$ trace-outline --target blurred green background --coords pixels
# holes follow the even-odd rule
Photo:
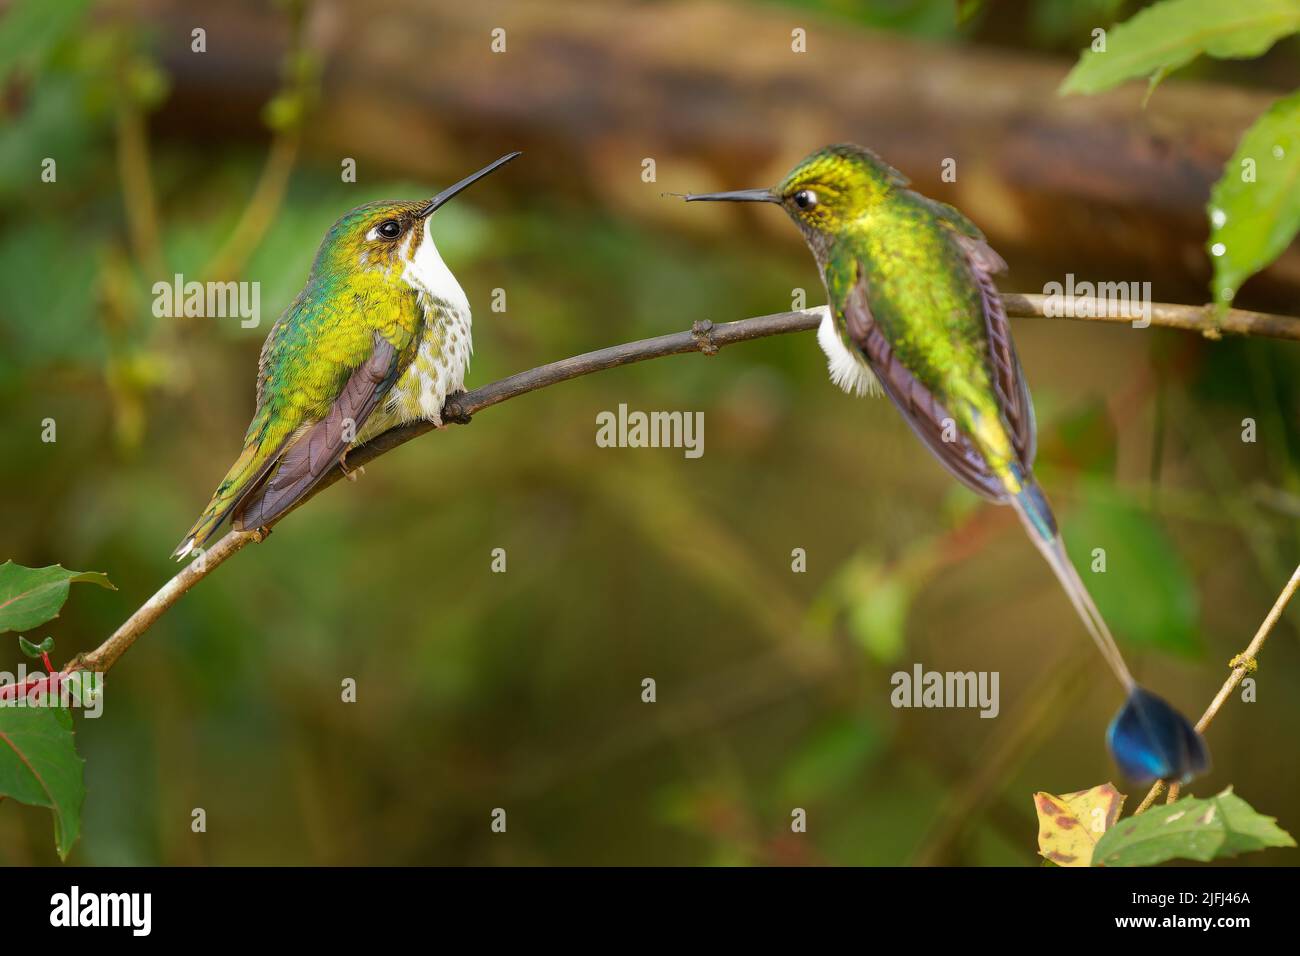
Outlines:
[[[187,594],[110,673],[103,719],[77,722],[89,793],[75,863],[1036,864],[1033,792],[1083,790],[1115,776],[1101,738],[1120,695],[1014,516],[956,488],[884,400],[851,400],[830,385],[811,333],[616,369],[522,397],[383,457],[357,483],[336,485]],[[438,213],[433,235],[474,306],[477,349],[468,386],[601,346],[790,308],[795,289],[825,301],[811,257],[777,210],[681,206],[661,192],[764,185],[825,141],[872,144],[931,194],[963,205],[1012,265],[1003,290],[1035,292],[1064,278],[1151,281],[1157,301],[1205,302],[1204,201],[1237,136],[1274,94],[1300,82],[1293,41],[1259,61],[1198,67],[1160,87],[1144,113],[1140,89],[1061,101],[1054,90],[1091,32],[1135,5],[1046,1],[1000,3],[959,27],[950,2],[415,4],[157,2],[57,4],[0,48],[4,97],[0,143],[0,559],[106,571],[119,590],[78,589],[51,627],[59,661],[95,646],[176,570],[166,557],[233,458],[252,409],[257,352],[270,324],[301,286],[321,236],[341,212],[370,199],[424,197],[513,147],[526,155]],[[1040,472],[1080,566],[1105,547],[1108,571],[1087,578],[1140,678],[1193,715],[1205,708],[1300,555],[1300,350],[1293,344],[1064,321],[1014,322],[1040,419]],[[1294,833],[1300,822],[1294,729],[1300,719],[1300,654],[1292,612],[1260,658],[1257,703],[1228,702],[1208,735],[1216,766],[1193,790],[1206,795],[1228,785]],[[892,709],[890,675],[919,661],[929,670],[1001,672],[1001,714]],[[260,281],[263,321],[153,318],[150,287],[175,275]],[[705,412],[705,453],[595,447],[596,414],[619,407]],[[0,804],[0,862],[55,862],[47,810]],[[1241,307],[1296,313],[1300,276],[1293,250],[1241,292]],[[794,807],[808,810],[808,833],[789,832]],[[495,807],[508,810],[508,834],[489,831]],[[938,178],[947,156],[958,157],[957,184]],[[1242,862],[1293,864],[1281,849]],[[206,809],[207,834],[190,832],[193,808]],[[508,572],[491,573],[492,549],[506,549]],[[790,50],[792,29],[807,30],[808,53]],[[43,158],[57,159],[57,182],[40,181]],[[357,183],[340,181],[344,158],[357,160]],[[641,702],[643,678],[657,681],[657,703]],[[357,703],[339,700],[347,677],[358,681]],[[791,572],[794,548],[806,549],[807,572]]]

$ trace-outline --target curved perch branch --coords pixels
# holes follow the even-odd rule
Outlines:
[[[446,423],[467,423],[474,414],[515,397],[591,373],[664,356],[698,352],[711,356],[724,346],[748,340],[815,329],[825,314],[825,306],[801,311],[780,313],[715,325],[708,321],[696,322],[691,330],[613,346],[550,363],[447,398],[441,415]],[[231,531],[168,582],[95,650],[76,656],[64,670],[64,674],[77,670],[107,671],[161,615],[187,591],[250,542],[263,540],[263,531]],[[1212,340],[1230,334],[1272,337],[1300,341],[1300,318],[1232,310],[1218,314],[1214,307],[1152,303],[1150,325],[1199,332]],[[348,454],[348,470],[365,464],[434,428],[431,422],[415,422],[386,432]],[[1002,299],[1009,316],[1027,318],[1047,318],[1043,295],[1003,294]],[[1106,302],[1076,296],[1072,315],[1090,321],[1130,323],[1130,318],[1107,318]],[[294,510],[345,475],[336,466],[296,505]]]

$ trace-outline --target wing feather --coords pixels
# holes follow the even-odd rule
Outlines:
[[[980,289],[989,345],[989,365],[1001,410],[1020,463],[1027,471],[1031,468],[1036,452],[1036,426],[1033,407],[1026,380],[1016,352],[1008,318],[992,276],[1006,270],[1006,264],[982,237],[955,233],[955,239],[965,255],[973,278]]]
[[[1006,271],[1006,262],[989,244],[978,227],[955,207],[915,193],[913,197],[947,227],[981,293],[989,346],[988,361],[1001,410],[1020,463],[1028,471],[1036,455],[1036,426],[1033,407],[1025,378],[1015,350],[1008,319],[992,276]]]
[[[976,445],[960,429],[953,440],[945,440],[945,433],[952,434],[952,415],[927,387],[899,360],[888,338],[871,313],[867,280],[860,267],[847,297],[842,316],[850,338],[861,348],[883,389],[911,427],[943,465],[966,486],[982,496],[997,501],[1007,500],[1007,492],[1001,479],[992,472]],[[1032,402],[1010,331],[1010,325],[992,276],[1006,269],[1005,263],[970,222],[953,210],[953,217],[943,217],[980,291],[988,342],[987,360],[1000,410],[1018,460],[1028,474],[1036,452],[1036,427]],[[942,211],[952,208],[935,204]]]
[[[859,275],[845,302],[843,317],[850,336],[867,358],[882,388],[914,431],[947,469],[964,484],[981,496],[994,500],[1004,500],[1007,494],[1000,480],[989,468],[980,452],[965,434],[950,424],[954,420],[947,410],[900,360],[870,310],[865,279],[859,269]],[[945,433],[955,434],[952,441],[945,440]]]
[[[369,358],[353,372],[324,417],[318,421],[302,426],[288,444],[275,471],[256,493],[240,505],[234,516],[234,526],[238,529],[266,527],[300,501],[342,457],[371,414],[396,381],[400,367],[398,348],[376,331],[373,336],[374,348]]]

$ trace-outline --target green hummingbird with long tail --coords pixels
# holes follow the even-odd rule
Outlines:
[[[888,396],[923,443],[958,480],[986,499],[1012,506],[1061,584],[1084,625],[1126,693],[1126,702],[1110,725],[1107,737],[1111,753],[1123,771],[1135,781],[1189,780],[1208,768],[1208,753],[1200,734],[1172,705],[1136,684],[1105,622],[1068,557],[1053,513],[1033,474],[1036,426],[1030,395],[993,277],[1006,266],[975,226],[955,208],[909,190],[907,179],[869,150],[855,145],[834,145],[809,155],[776,187],[684,196],[687,201],[763,202],[781,205],[801,230],[821,272],[831,305],[817,333],[834,383],[857,395],[880,391]]]
[[[173,554],[179,559],[204,545],[228,516],[236,529],[266,528],[301,499],[353,448],[400,424],[422,419],[440,426],[444,398],[461,390],[472,350],[470,308],[465,293],[438,253],[429,229],[434,212],[463,189],[521,155],[514,151],[425,201],[375,201],[347,212],[329,229],[316,256],[305,286],[270,330],[261,352],[254,415],[245,435],[242,451],[219,485],[205,510]]]

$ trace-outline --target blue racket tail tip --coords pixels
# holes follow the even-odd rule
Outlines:
[[[1107,734],[1107,744],[1113,758],[1126,777],[1139,784],[1148,784],[1157,780],[1185,783],[1207,771],[1210,764],[1209,752],[1201,735],[1187,719],[1162,698],[1140,687],[1134,686],[1123,706],[1110,724]]]

